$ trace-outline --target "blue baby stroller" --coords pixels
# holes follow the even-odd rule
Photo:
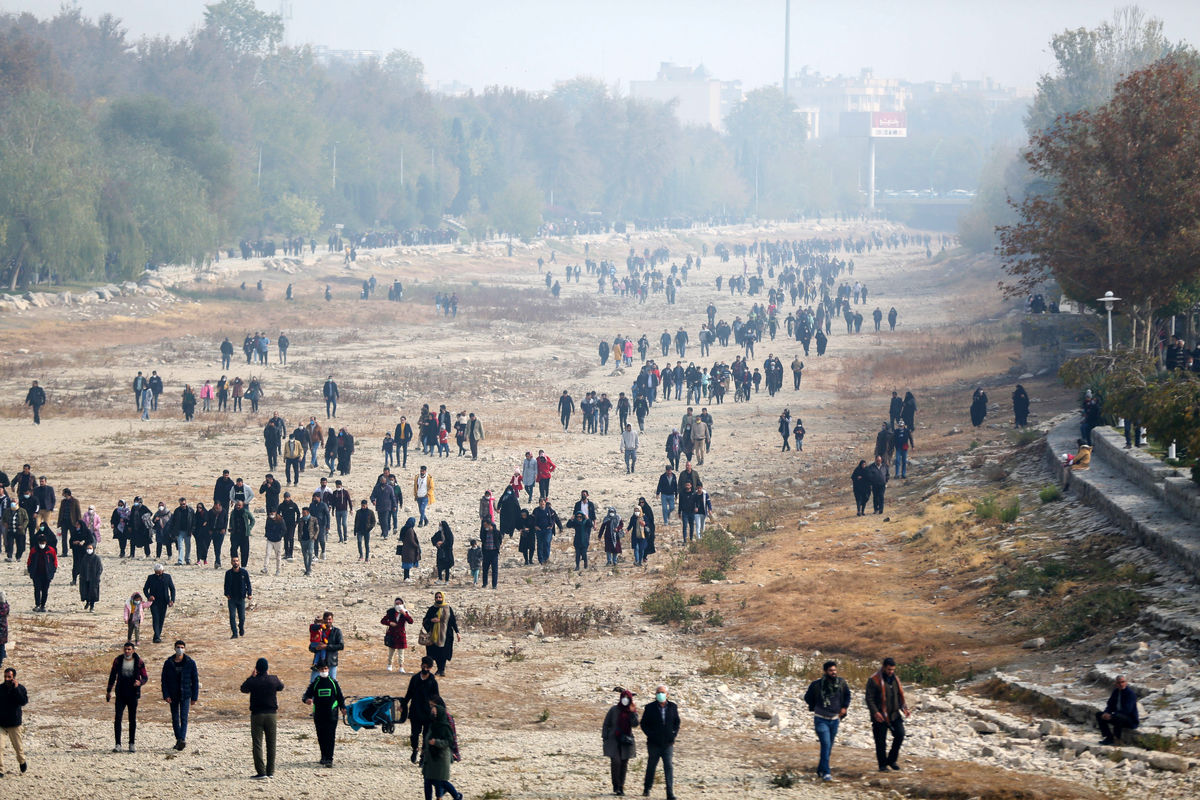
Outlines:
[[[348,700],[343,709],[344,722],[350,726],[353,731],[357,731],[361,728],[378,728],[389,735],[395,732],[395,704],[403,698],[388,696],[374,696]]]

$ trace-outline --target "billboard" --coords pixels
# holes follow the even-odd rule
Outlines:
[[[870,129],[869,136],[875,138],[905,138],[907,134],[907,125],[906,112],[884,111],[884,112],[870,112]]]

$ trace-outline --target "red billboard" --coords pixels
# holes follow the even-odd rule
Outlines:
[[[869,136],[877,138],[905,138],[907,134],[907,123],[906,112],[900,111],[887,111],[883,112],[871,112],[870,132]]]

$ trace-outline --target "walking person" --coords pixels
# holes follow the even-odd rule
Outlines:
[[[635,471],[639,441],[639,434],[632,429],[632,425],[627,424],[621,435],[621,448],[623,452],[627,474],[633,474]]]
[[[339,397],[339,391],[337,385],[334,381],[331,374],[324,383],[322,391],[326,406],[327,418],[336,417],[337,404]]]
[[[231,640],[244,635],[246,605],[252,598],[252,588],[248,571],[241,568],[241,562],[239,557],[231,556],[231,569],[226,571],[224,578],[224,595],[227,600],[231,633]]]
[[[648,796],[653,785],[658,763],[662,762],[667,800],[675,800],[674,791],[673,748],[680,726],[680,719],[676,704],[668,700],[669,692],[667,685],[659,685],[656,689],[655,702],[643,711],[640,726],[647,739],[647,763],[642,796]]]
[[[427,634],[426,654],[437,663],[437,677],[445,674],[446,663],[452,660],[454,643],[461,640],[455,614],[444,592],[439,590],[434,596],[434,601],[423,618],[422,627]]]
[[[166,615],[168,608],[173,607],[176,597],[175,587],[171,576],[165,573],[163,564],[155,564],[153,573],[145,581],[142,592],[150,606],[153,629],[153,643],[160,643]]]
[[[860,460],[851,476],[852,486],[856,507],[856,516],[865,516],[865,508],[871,494],[871,487],[867,477],[867,465],[865,460]]]
[[[268,672],[269,665],[266,658],[258,658],[252,674],[241,684],[240,691],[249,695],[253,761],[255,770],[254,780],[273,777],[275,770],[278,702],[277,695],[286,688],[277,676]]]
[[[539,450],[536,461],[537,465],[537,469],[536,476],[540,499],[549,497],[549,490],[551,477],[557,468],[553,461],[545,454],[544,450]]]
[[[139,592],[134,592],[124,606],[124,617],[127,627],[127,640],[138,645],[140,638],[140,627],[146,611],[151,608],[151,603],[144,601]]]
[[[135,753],[136,723],[137,706],[141,695],[141,688],[148,680],[148,674],[144,662],[136,652],[135,642],[127,641],[123,647],[123,654],[114,658],[110,671],[106,693],[106,702],[111,702],[115,691],[116,700],[114,722],[114,753],[121,752],[122,734],[122,719],[128,709],[129,734],[128,752]]]
[[[39,532],[27,558],[26,568],[33,584],[35,601],[34,612],[45,612],[48,598],[48,589],[56,573],[58,566],[56,549],[48,543],[47,538],[44,533]]]
[[[831,781],[830,757],[841,719],[845,718],[851,698],[850,690],[845,680],[837,675],[837,662],[830,660],[823,664],[823,677],[810,683],[804,698],[805,703],[814,715],[814,725],[820,748],[819,761],[817,771],[823,781]]]
[[[865,701],[872,720],[872,729],[879,771],[900,770],[897,760],[905,735],[904,718],[911,716],[905,701],[903,688],[896,674],[896,661],[888,656],[883,661],[880,669],[868,679],[865,692]],[[887,736],[890,731],[893,738],[890,752],[887,747]]]
[[[198,702],[199,680],[196,662],[186,654],[186,643],[182,640],[176,640],[174,655],[164,661],[160,680],[163,700],[171,706],[172,726],[176,741],[174,748],[179,751],[185,750],[190,706]]]
[[[332,768],[339,712],[346,704],[340,686],[331,674],[329,665],[321,665],[302,697],[304,704],[313,706],[313,717],[320,753],[320,763],[323,767]]]
[[[16,669],[9,667],[4,670],[3,682],[0,686],[0,730],[12,745],[19,767],[20,773],[26,773],[28,765],[24,755],[22,726],[23,720],[23,707],[29,702],[26,688],[18,682]],[[3,743],[0,741],[0,777],[3,777]]]
[[[430,540],[435,549],[435,560],[436,580],[443,582],[448,585],[450,577],[450,572],[455,562],[453,553],[454,535],[448,523],[444,520],[439,523],[438,529]]]
[[[364,499],[360,504],[360,508],[356,513],[354,520],[354,530],[358,551],[358,562],[370,561],[370,534],[376,523],[376,515],[368,506],[368,501]]]
[[[404,657],[407,647],[406,626],[414,623],[414,619],[407,610],[402,597],[395,597],[393,608],[389,608],[381,620],[381,624],[387,627],[384,642],[388,649],[388,655],[386,667],[389,672],[393,671],[393,659],[397,659],[400,674],[405,674]]]
[[[301,510],[301,515],[298,525],[297,538],[301,551],[305,576],[311,575],[314,542],[320,536],[320,524],[316,518],[310,514],[310,506],[304,506]]]
[[[1017,384],[1012,394],[1012,399],[1015,427],[1019,428],[1024,427],[1028,424],[1028,417],[1030,405],[1030,399],[1028,393],[1021,384]]]
[[[328,668],[336,680],[339,656],[345,645],[343,632],[333,624],[334,616],[331,611],[325,611],[322,616],[320,625],[322,634],[319,643],[315,641],[310,642],[309,650],[315,654],[319,653],[323,655],[319,660],[315,655],[311,667],[310,683],[317,678],[317,673],[320,667]]]
[[[429,474],[425,465],[420,465],[418,476],[414,476],[413,487],[413,495],[416,499],[419,512],[419,527],[429,524],[426,513],[428,506],[435,504],[435,488],[433,475]]]
[[[601,730],[603,749],[603,754],[610,759],[610,772],[614,795],[623,796],[629,760],[636,757],[636,741],[633,732],[639,725],[638,710],[633,698],[633,692],[620,688],[620,696],[617,704],[611,707],[605,717]]]
[[[885,491],[889,476],[889,471],[881,456],[876,455],[874,463],[865,468],[866,481],[870,488],[873,505],[873,513],[881,515],[884,511]]]
[[[424,780],[424,790],[425,800],[433,800],[434,796],[440,798],[448,794],[452,800],[463,800],[463,794],[457,791],[449,779],[450,775],[451,763],[458,758],[458,747],[454,723],[439,695],[429,699],[430,718],[426,728],[423,744],[422,773]]]
[[[397,536],[399,540],[396,549],[396,553],[401,556],[404,581],[408,581],[413,570],[419,570],[419,564],[421,556],[420,542],[415,532],[417,522],[415,517],[409,517]]]
[[[79,587],[80,599],[86,611],[94,611],[95,603],[99,601],[100,595],[100,582],[103,566],[101,558],[95,551],[95,542],[88,544],[84,551],[78,558],[81,562],[79,566]]]
[[[417,763],[419,751],[423,740],[422,735],[430,719],[429,698],[439,696],[438,682],[432,672],[434,661],[429,655],[421,657],[420,670],[412,676],[402,701],[410,725],[411,763]]]

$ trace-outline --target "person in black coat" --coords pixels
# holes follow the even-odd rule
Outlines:
[[[410,725],[410,742],[412,750],[411,762],[416,764],[423,733],[430,721],[429,699],[440,696],[437,680],[432,671],[434,663],[433,658],[427,655],[421,658],[421,670],[410,678],[406,693],[402,700],[402,714],[400,722],[407,718]]]
[[[889,423],[893,426],[901,420],[904,402],[898,395],[897,391],[893,391],[890,402],[889,411]]]
[[[23,708],[28,702],[27,690],[17,681],[15,668],[9,667],[4,670],[4,680],[0,687],[0,728],[3,728],[13,744],[21,774],[27,770],[27,763],[24,757],[21,728],[23,719]]]
[[[865,506],[870,497],[871,489],[866,475],[867,465],[865,460],[860,460],[858,465],[852,473],[851,477],[852,485],[856,506],[856,516],[861,516],[865,515]]]
[[[198,702],[199,680],[196,662],[185,653],[186,645],[183,640],[176,640],[175,645],[175,654],[164,661],[160,679],[163,700],[168,702],[171,707],[173,729],[176,740],[175,749],[181,751],[185,749],[190,705]]]
[[[40,408],[46,404],[46,395],[44,389],[39,386],[35,379],[27,393],[24,403],[31,407],[33,412],[33,419],[36,424],[40,424]]]
[[[674,800],[673,748],[680,726],[680,719],[676,704],[668,700],[668,688],[664,685],[659,685],[656,689],[656,702],[646,707],[643,712],[639,726],[647,738],[647,766],[644,782],[644,794],[648,794],[652,787],[659,760],[662,762],[668,800]]]
[[[1015,427],[1025,427],[1028,423],[1028,416],[1030,403],[1030,399],[1028,393],[1022,385],[1018,384],[1013,392],[1012,397]]]
[[[988,400],[987,395],[981,388],[977,388],[973,395],[969,411],[972,423],[974,427],[979,427],[983,422],[987,413],[987,406]]]
[[[866,468],[865,473],[867,482],[870,487],[873,503],[873,509],[875,514],[882,514],[884,510],[884,495],[890,472],[880,456],[876,456],[875,462]]]
[[[450,571],[455,562],[453,552],[454,536],[448,523],[444,519],[439,525],[438,529],[431,539],[431,544],[435,547],[436,557],[435,563],[437,572],[437,579],[449,583]]]
[[[128,752],[135,752],[136,722],[136,714],[142,686],[148,681],[148,674],[144,663],[135,651],[135,645],[131,642],[126,642],[123,648],[123,655],[117,656],[112,663],[106,694],[106,702],[111,702],[115,688],[116,701],[114,723],[115,744],[112,752],[119,752],[121,748],[121,731],[123,714],[128,708],[129,726]]]
[[[176,597],[176,590],[171,576],[165,573],[162,564],[156,564],[153,573],[146,579],[141,593],[151,604],[151,610],[153,629],[153,643],[161,643],[161,636],[168,607],[173,607]]]
[[[277,676],[268,672],[269,665],[267,659],[259,658],[253,671],[240,687],[241,692],[249,695],[249,705],[251,717],[252,753],[257,778],[273,776],[275,767],[278,702],[276,695],[286,687]],[[306,698],[305,703],[311,702]]]
[[[915,414],[917,407],[914,395],[910,392],[906,392],[902,405],[901,418],[910,431],[915,431]]]
[[[1136,729],[1140,723],[1136,692],[1129,686],[1125,675],[1117,675],[1114,688],[1104,710],[1096,712],[1097,723],[1103,737],[1100,745],[1112,745],[1121,739],[1122,730]]]

